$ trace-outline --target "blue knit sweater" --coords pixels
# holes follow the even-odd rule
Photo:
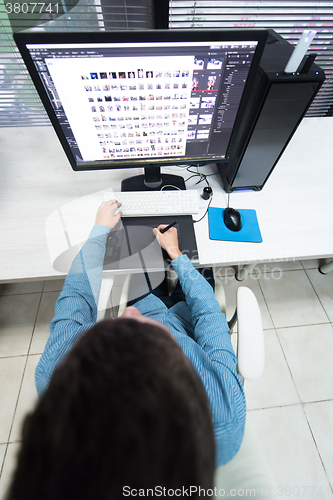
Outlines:
[[[142,314],[158,320],[169,328],[182,349],[198,373],[205,387],[210,403],[215,433],[217,456],[217,466],[227,463],[237,453],[243,438],[246,413],[246,407],[244,391],[236,370],[237,362],[228,332],[228,326],[225,315],[221,313],[212,288],[202,276],[194,268],[186,255],[181,255],[171,262],[178,276],[187,302],[179,302],[169,309],[164,304],[160,299],[151,294],[135,304]],[[102,267],[105,251],[105,245],[109,230],[106,226],[94,225],[88,240],[75,259],[55,306],[55,314],[50,327],[50,336],[36,370],[36,384],[39,395],[46,389],[55,367],[71,349],[74,344],[96,321],[98,300],[102,277]]]

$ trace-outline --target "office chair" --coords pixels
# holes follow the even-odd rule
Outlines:
[[[277,499],[276,484],[268,465],[265,456],[256,436],[249,417],[247,414],[243,440],[240,449],[233,459],[225,465],[218,468],[215,473],[215,484],[217,492],[221,491],[217,498],[228,496],[239,498],[245,496],[247,491],[256,496],[264,496],[271,499]],[[229,322],[229,333],[233,334],[233,329],[237,321],[237,345],[236,350],[238,374],[243,384],[248,380],[256,380],[263,374],[265,359],[263,329],[259,305],[253,292],[248,288],[240,286],[236,294],[236,308],[234,314]],[[224,288],[218,276],[214,272],[215,282],[215,296],[219,303],[222,312],[226,315],[226,305]]]
[[[245,496],[247,489],[254,496],[264,496],[270,499],[277,499],[276,490],[276,485],[263,452],[251,424],[249,416],[247,416],[243,440],[239,451],[230,462],[216,469],[215,474],[215,485],[217,493],[217,498],[228,497],[239,498]],[[249,288],[240,286],[237,291],[236,298],[236,311],[228,322],[230,335],[233,334],[234,327],[237,322],[237,345],[236,350],[238,374],[243,384],[247,380],[256,380],[261,376],[264,368],[264,341],[261,317],[258,303],[254,294]],[[112,317],[120,316],[126,307],[131,275],[127,275],[121,289],[121,295],[117,306],[113,307],[110,298],[114,278],[105,276],[102,281],[97,320],[104,319],[106,311],[112,311]],[[215,287],[215,297],[219,303],[222,312],[226,315],[226,303],[224,287],[219,276],[214,271]],[[168,274],[168,284],[169,294],[175,288],[178,279],[176,273],[171,270]]]

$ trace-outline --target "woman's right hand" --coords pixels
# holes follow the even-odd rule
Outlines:
[[[159,243],[163,249],[167,252],[169,256],[172,260],[181,255],[183,255],[179,248],[178,235],[177,229],[174,227],[172,227],[163,234],[159,231],[168,226],[166,225],[159,225],[158,227],[153,229],[153,231]]]

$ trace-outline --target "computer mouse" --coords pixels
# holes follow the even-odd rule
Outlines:
[[[228,207],[224,210],[223,215],[224,223],[229,230],[236,232],[241,230],[242,226],[241,216],[240,212],[230,207]]]

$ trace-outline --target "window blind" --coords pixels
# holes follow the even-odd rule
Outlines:
[[[238,0],[225,1],[221,0],[170,0],[169,21],[169,28],[185,29],[216,28],[226,29],[239,28],[269,28],[273,29],[294,46],[305,29],[312,29],[318,31],[308,51],[318,53],[315,62],[325,71],[326,80],[309,109],[306,116],[333,116],[333,2],[305,0],[301,1],[255,0],[246,1]]]
[[[0,126],[4,127],[13,126],[26,126],[49,125],[50,122],[13,39],[13,32],[24,29],[48,31],[96,31],[152,29],[154,24],[153,0],[81,0],[77,2],[61,0],[52,0],[52,3],[36,4],[29,1],[11,2],[0,0]]]

